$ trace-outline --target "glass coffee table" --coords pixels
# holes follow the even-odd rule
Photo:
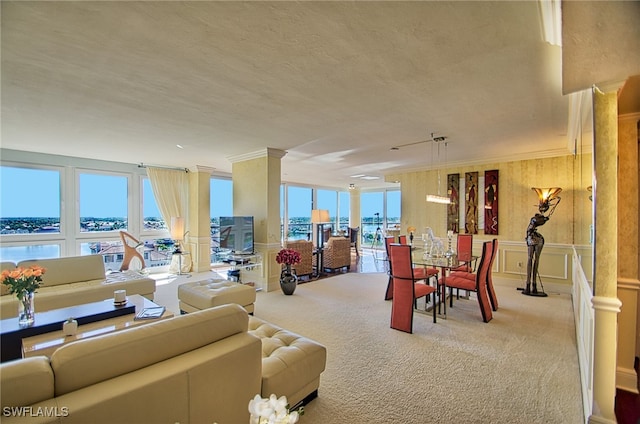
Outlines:
[[[25,338],[22,339],[22,357],[24,358],[42,355],[50,357],[55,350],[66,344],[71,342],[126,329],[146,324],[173,317],[173,313],[165,308],[164,312],[160,318],[135,320],[136,314],[145,308],[159,307],[160,306],[140,295],[130,295],[127,297],[128,303],[135,305],[135,313],[128,314],[89,323],[78,326],[77,333],[73,336],[65,336],[62,330],[54,331]],[[103,302],[113,302],[113,299],[108,299]]]

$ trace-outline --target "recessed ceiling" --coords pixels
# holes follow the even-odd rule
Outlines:
[[[385,186],[383,174],[428,167],[433,163],[427,143],[419,143],[393,151],[389,148],[427,139],[434,134],[448,137],[448,163],[488,162],[568,153],[566,140],[568,101],[561,93],[561,48],[543,42],[537,2],[152,2],[2,2],[2,147],[14,149],[126,162],[184,167],[209,166],[220,172],[231,172],[229,157],[260,151],[267,147],[288,151],[282,162],[283,181],[347,188],[351,182],[363,188]],[[358,174],[379,178],[369,180],[351,177]]]

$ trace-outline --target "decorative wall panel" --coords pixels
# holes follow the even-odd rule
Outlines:
[[[485,177],[484,182],[485,186],[484,191],[484,233],[488,235],[498,235],[498,182],[499,170],[491,170],[489,171],[485,171]]]
[[[465,233],[472,234],[478,234],[478,172],[466,172],[465,177]]]
[[[459,233],[459,209],[460,205],[459,192],[459,174],[449,174],[447,178],[447,192],[451,203],[447,207],[447,230],[455,233]]]

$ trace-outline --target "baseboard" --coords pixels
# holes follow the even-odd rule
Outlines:
[[[616,374],[616,388],[635,394],[639,394],[638,387],[638,380],[636,372],[634,369],[629,369],[621,367],[617,367]]]

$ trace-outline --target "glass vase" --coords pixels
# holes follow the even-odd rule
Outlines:
[[[18,297],[18,320],[19,326],[24,327],[28,327],[34,324],[35,318],[35,313],[34,302],[35,292],[23,292],[22,296]]]

